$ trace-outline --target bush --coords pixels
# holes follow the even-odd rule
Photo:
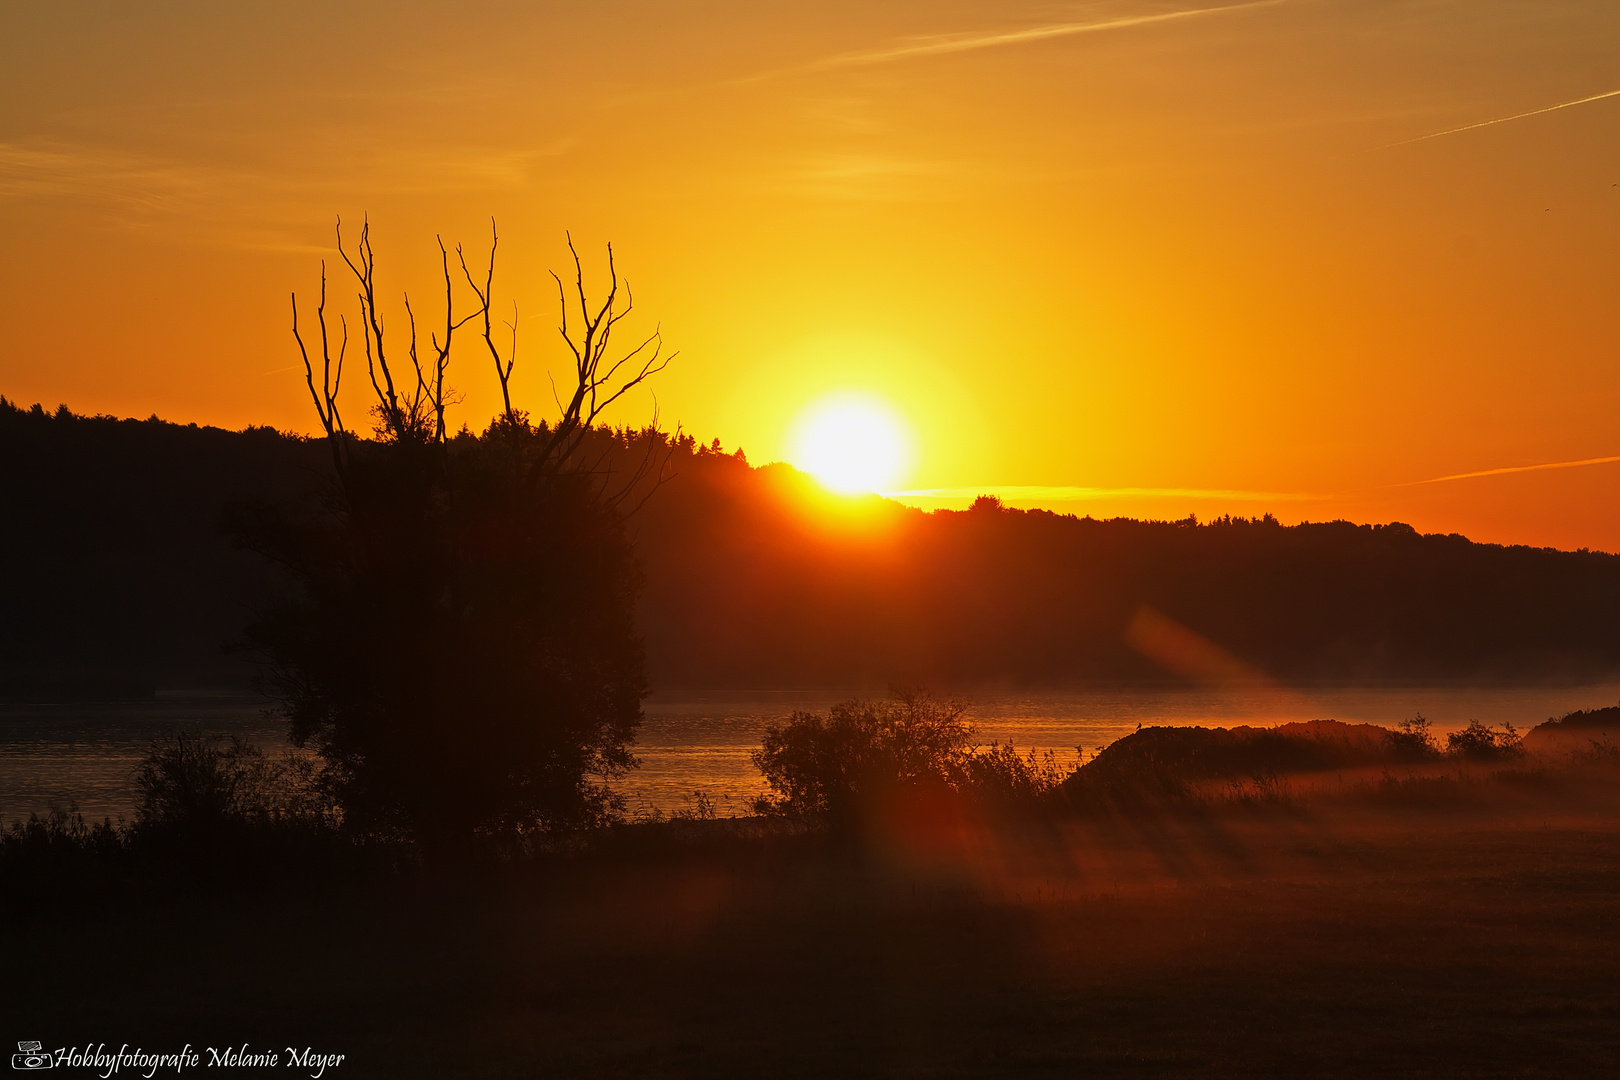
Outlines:
[[[975,729],[964,717],[966,703],[917,690],[892,692],[890,700],[881,702],[849,701],[834,706],[826,717],[797,711],[785,726],[768,728],[761,747],[751,757],[773,791],[754,807],[759,811],[823,817],[844,824],[904,792],[931,789],[937,794],[968,799],[993,808],[1032,808],[1062,783],[1066,775],[1053,752],[1020,754],[1012,744],[993,743],[982,751],[973,744]]]
[[[1024,808],[1036,806],[1051,792],[1060,786],[1068,774],[1058,763],[1056,755],[1051,749],[1040,755],[1033,749],[1021,756],[1012,744],[993,743],[988,749],[968,755],[959,766],[955,780],[957,788],[988,805],[1006,808]]]
[[[44,818],[32,812],[26,822],[14,821],[0,836],[0,850],[13,859],[27,858],[50,860],[86,853],[106,853],[118,851],[123,843],[119,829],[108,819],[92,825],[86,822],[74,803],[65,808],[53,804]]]
[[[947,786],[962,775],[971,751],[973,728],[964,718],[965,703],[952,699],[939,699],[923,691],[895,691],[887,702],[853,700],[835,705],[826,717],[796,711],[785,726],[767,728],[761,748],[750,755],[775,795],[762,800],[758,809],[849,820],[864,806],[902,787]]]
[[[327,823],[330,817],[328,806],[313,778],[313,764],[309,760],[289,757],[271,761],[261,750],[236,737],[227,745],[178,732],[172,738],[155,740],[136,772],[135,783],[141,798],[135,821],[137,829],[168,828],[205,830],[233,822],[294,820]]]
[[[1389,731],[1385,737],[1386,744],[1392,757],[1399,761],[1427,761],[1439,758],[1441,753],[1435,742],[1429,721],[1419,713],[1413,719],[1402,721],[1396,729]]]
[[[1500,731],[1472,719],[1464,730],[1447,735],[1447,755],[1461,759],[1477,761],[1499,761],[1523,756],[1525,752],[1518,732],[1511,723],[1505,723]]]
[[[104,887],[121,863],[125,850],[125,833],[108,819],[94,825],[87,823],[74,804],[65,808],[53,805],[45,817],[32,813],[26,822],[14,821],[0,835],[0,905],[27,911],[62,908],[64,901],[91,895]]]

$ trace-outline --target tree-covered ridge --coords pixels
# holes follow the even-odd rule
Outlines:
[[[154,688],[244,685],[252,669],[243,658],[228,655],[222,647],[239,633],[248,609],[276,593],[275,574],[257,555],[237,549],[220,526],[224,507],[242,499],[287,503],[308,498],[330,467],[321,444],[260,426],[237,432],[204,426],[75,414],[66,409],[28,408],[0,398],[0,461],[4,478],[0,556],[8,570],[0,595],[0,692],[13,696],[150,692]]]
[[[656,676],[732,685],[837,684],[840,678],[963,686],[1004,682],[1039,686],[1151,680],[1410,681],[1583,677],[1614,671],[1620,663],[1620,556],[1474,543],[1458,535],[1421,535],[1405,524],[1361,525],[1341,521],[1284,526],[1269,518],[1174,521],[1100,520],[981,504],[971,511],[922,513],[891,506],[874,510],[868,530],[829,528],[799,508],[798,479],[776,468],[701,472],[688,492],[650,508],[644,546],[651,587],[644,607]],[[1155,642],[1167,633],[1179,634],[1210,654],[1176,660],[1181,641]]]
[[[901,680],[947,687],[996,682],[1038,686],[1179,679],[1127,638],[1144,608],[1196,634],[1252,672],[1282,681],[1489,680],[1607,675],[1620,669],[1620,556],[1472,543],[1461,536],[1420,535],[1406,526],[1226,519],[1206,523],[1092,519],[984,505],[972,511],[924,513],[873,498],[857,511],[831,506],[808,478],[783,465],[752,466],[739,454],[685,436],[657,435],[669,457],[668,482],[629,522],[646,581],[638,612],[653,687],[873,686]],[[323,442],[255,427],[242,432],[24,408],[0,406],[0,459],[6,463],[6,518],[0,548],[12,573],[0,597],[1,676],[13,693],[46,687],[242,685],[252,667],[222,650],[279,586],[259,556],[235,548],[219,525],[226,506],[317,499],[331,475]],[[628,474],[645,451],[645,433],[592,431],[603,464]]]

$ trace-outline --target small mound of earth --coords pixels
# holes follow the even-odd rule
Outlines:
[[[1064,782],[1064,789],[1077,800],[1101,795],[1111,799],[1175,795],[1202,781],[1320,772],[1404,761],[1385,728],[1367,723],[1352,724],[1333,720],[1318,720],[1267,727],[1147,727],[1113,743]]]
[[[1603,708],[1577,711],[1559,718],[1549,719],[1525,734],[1522,745],[1530,753],[1546,756],[1562,756],[1581,751],[1589,751],[1596,747],[1620,745],[1620,705]]]

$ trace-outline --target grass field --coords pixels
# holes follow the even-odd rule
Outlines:
[[[519,868],[259,894],[174,894],[123,906],[8,917],[3,950],[8,1037],[65,1046],[306,1048],[346,1055],[336,1077],[723,1076],[1594,1076],[1611,1072],[1620,1056],[1620,818],[1601,784],[1576,797],[1531,779],[1518,785],[1476,784],[1437,800],[1420,784],[1352,798],[1249,804],[999,829],[966,822],[890,831],[851,849],[812,835],[752,835],[730,823],[677,823],[587,856]]]

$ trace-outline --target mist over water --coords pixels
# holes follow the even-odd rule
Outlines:
[[[1324,719],[1392,725],[1421,712],[1441,738],[1475,719],[1492,726],[1510,722],[1524,731],[1548,718],[1620,702],[1620,681],[1582,686],[1339,688],[1335,689],[1119,689],[1055,692],[982,691],[967,696],[980,742],[1010,742],[1020,750],[1053,751],[1066,769],[1110,743],[1144,726],[1266,726],[1300,720]],[[239,736],[271,753],[286,750],[284,726],[253,697],[179,695],[137,702],[0,705],[0,821],[8,822],[75,801],[87,819],[131,817],[135,801],[132,774],[152,739],[180,729],[220,738]],[[785,721],[795,710],[822,711],[851,693],[752,690],[674,695],[649,699],[636,751],[642,766],[615,784],[633,813],[688,810],[695,791],[709,796],[720,816],[746,812],[749,801],[765,789],[749,758],[769,725]]]

